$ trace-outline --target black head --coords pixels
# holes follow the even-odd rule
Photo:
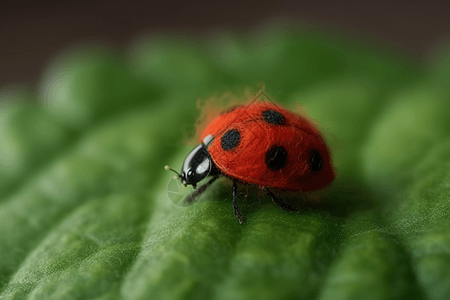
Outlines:
[[[181,171],[181,175],[177,172],[169,167],[170,166],[165,166],[165,169],[172,171],[178,175],[173,178],[177,179],[181,179],[182,184],[186,187],[188,183],[189,184],[196,188],[196,183],[202,180],[210,174],[217,177],[220,173],[215,166],[207,149],[207,148],[211,143],[214,139],[210,134],[204,138],[203,142],[194,148],[188,155],[185,160]]]
[[[202,180],[209,175],[212,168],[212,161],[210,156],[207,150],[205,145],[202,143],[197,146],[189,153],[184,162],[181,173],[181,181],[183,185],[191,184],[196,188],[196,183]]]

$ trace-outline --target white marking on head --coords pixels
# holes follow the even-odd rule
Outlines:
[[[209,171],[210,167],[210,161],[209,159],[205,159],[202,163],[200,163],[196,169],[196,173],[199,174],[201,174],[207,171]]]
[[[214,138],[213,137],[211,134],[208,134],[203,140],[203,145],[204,143],[205,147],[208,147],[210,145]]]

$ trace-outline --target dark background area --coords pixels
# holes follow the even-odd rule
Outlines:
[[[287,17],[298,22],[329,31],[348,34],[357,40],[361,38],[372,40],[381,45],[396,49],[424,61],[427,53],[440,41],[450,33],[450,0],[416,2],[395,0],[370,1],[346,0],[299,1],[285,0],[276,1],[254,0],[244,2],[235,0],[219,3],[207,1],[162,1],[158,2],[136,1],[61,1],[49,0],[36,2],[20,1],[0,1],[0,87],[11,84],[22,84],[34,86],[38,81],[44,68],[55,55],[70,46],[88,42],[104,42],[120,49],[127,46],[137,37],[148,32],[169,31],[173,30],[194,33],[210,33],[217,29],[248,30],[275,18]]]

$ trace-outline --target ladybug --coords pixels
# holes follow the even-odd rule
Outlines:
[[[232,192],[234,213],[241,225],[244,219],[239,211],[237,200],[238,196],[237,183],[258,185],[267,193],[269,197],[283,209],[292,209],[274,195],[268,188],[280,190],[300,191],[306,193],[321,189],[330,184],[335,178],[330,152],[319,131],[305,118],[274,103],[256,99],[249,104],[232,107],[223,112],[207,125],[201,136],[202,142],[193,149],[186,157],[180,174],[173,170],[166,166],[166,170],[171,170],[176,173],[184,186],[191,185],[196,188],[197,183],[209,176],[213,176],[208,182],[186,197],[185,202],[190,202],[202,193],[220,176],[228,177],[233,181]]]

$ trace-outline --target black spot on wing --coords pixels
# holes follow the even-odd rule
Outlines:
[[[283,168],[287,163],[287,152],[285,148],[281,146],[275,145],[274,144],[266,153],[266,164],[269,169],[274,170],[279,170]]]
[[[232,129],[230,130],[229,130],[222,136],[221,141],[221,146],[223,150],[231,150],[238,146],[239,142],[240,142],[241,136],[238,130],[236,129]]]
[[[310,153],[310,157],[309,161],[311,170],[315,172],[320,171],[322,167],[322,159],[320,154],[319,151],[315,150],[312,150]]]
[[[283,115],[279,112],[275,110],[266,110],[262,112],[263,120],[270,124],[275,125],[280,125],[284,124],[285,120]]]

